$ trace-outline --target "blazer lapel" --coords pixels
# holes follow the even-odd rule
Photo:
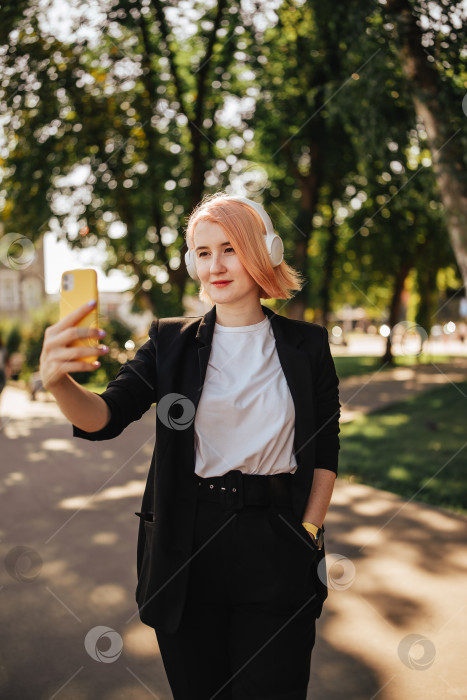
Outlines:
[[[303,456],[303,451],[309,442],[311,430],[315,420],[314,399],[314,388],[309,354],[299,348],[304,341],[304,337],[300,331],[300,325],[275,313],[267,307],[262,307],[269,317],[276,341],[276,350],[295,406],[295,424],[294,451],[299,471]]]

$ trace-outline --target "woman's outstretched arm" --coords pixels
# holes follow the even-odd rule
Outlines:
[[[93,432],[101,430],[106,426],[110,419],[110,410],[107,404],[99,395],[88,390],[78,384],[73,378],[67,376],[48,389],[54,396],[61,411],[68,420],[75,426],[87,432]]]

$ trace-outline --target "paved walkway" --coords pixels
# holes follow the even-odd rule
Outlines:
[[[30,402],[26,393],[8,385],[2,396],[3,431],[1,435],[0,505],[3,525],[0,534],[0,554],[5,565],[0,576],[3,638],[7,639],[0,666],[0,696],[15,700],[87,700],[98,697],[107,700],[171,700],[153,629],[140,623],[135,602],[137,517],[132,514],[139,508],[154,440],[154,408],[113,441],[96,443],[72,439],[71,428],[53,402]],[[318,636],[313,658],[308,697],[314,700],[418,700],[466,697],[465,658],[467,619],[467,519],[443,510],[404,500],[392,494],[338,479],[327,519],[327,549],[331,591],[318,625]],[[344,420],[442,382],[455,383],[466,377],[466,360],[448,367],[421,367],[408,371],[394,370],[340,381]],[[123,653],[114,663],[100,663],[89,656],[84,645],[86,634],[100,624],[116,630],[123,640]],[[18,545],[32,549],[35,569],[28,569],[26,557],[13,556]],[[109,644],[103,639],[97,648],[104,654]]]

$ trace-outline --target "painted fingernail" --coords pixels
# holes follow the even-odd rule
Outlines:
[[[94,306],[96,304],[96,300],[94,299],[95,300],[90,300],[87,305],[90,306]]]
[[[109,351],[109,347],[104,345],[102,345],[101,348],[102,352],[107,352]]]
[[[93,366],[97,368],[101,366],[101,363],[97,361],[96,360],[93,364]]]
[[[99,330],[98,333],[98,337],[102,337],[101,338],[105,337],[106,333],[106,331],[104,330]]]

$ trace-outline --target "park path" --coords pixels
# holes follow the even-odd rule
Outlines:
[[[71,428],[52,400],[31,402],[24,391],[8,385],[2,396],[3,430],[0,434],[0,505],[1,509],[0,554],[2,559],[17,546],[27,546],[37,554],[38,577],[26,583],[13,579],[3,567],[0,580],[3,636],[7,640],[0,663],[0,696],[15,700],[88,700],[99,696],[103,700],[169,700],[171,696],[153,630],[140,622],[134,600],[137,520],[133,513],[139,508],[154,441],[154,407],[116,439],[98,444],[72,438]],[[308,695],[309,700],[416,700],[467,697],[464,664],[467,623],[467,518],[366,486],[338,480],[326,523],[331,591],[318,624]],[[466,377],[467,359],[441,366],[423,366],[344,379],[339,383],[343,422],[439,384],[454,385]],[[99,624],[117,630],[123,639],[123,655],[113,663],[98,663],[84,651],[85,633]]]

